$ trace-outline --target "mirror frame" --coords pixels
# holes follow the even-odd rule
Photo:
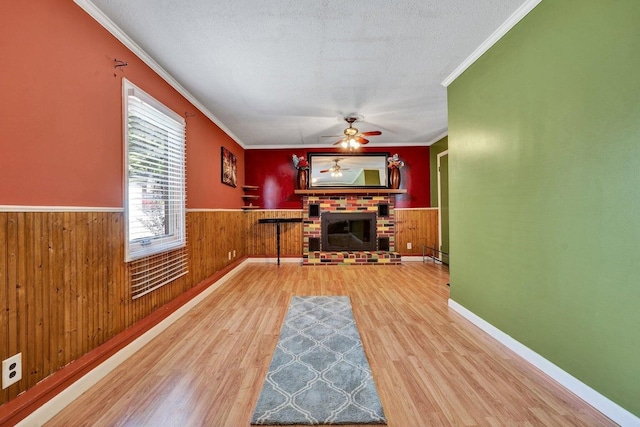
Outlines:
[[[360,188],[389,189],[389,171],[387,165],[387,160],[390,155],[388,152],[352,153],[328,152],[317,152],[313,153],[308,153],[309,171],[308,185],[310,189],[352,188]],[[347,160],[347,165],[351,168],[358,165],[358,161],[362,159],[362,164],[366,163],[370,164],[372,160],[380,164],[375,168],[383,173],[379,174],[383,182],[379,185],[353,184],[346,183],[342,184],[321,185],[314,182],[314,177],[318,178],[321,170],[326,169],[328,164],[332,164],[337,157]]]

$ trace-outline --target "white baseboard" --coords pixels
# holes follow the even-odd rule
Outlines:
[[[39,427],[46,423],[62,410],[130,357],[203,300],[238,272],[247,265],[247,259],[195,297],[186,303],[170,315],[148,331],[112,356],[61,392],[16,425],[20,427]]]
[[[402,262],[423,262],[423,257],[420,255],[421,256],[407,255],[402,255]]]
[[[427,256],[423,257],[422,255],[402,255],[402,262],[415,262],[428,263],[426,264],[432,263],[440,265],[442,265],[442,261],[436,258],[435,259],[431,257]]]
[[[420,254],[415,256],[411,255],[404,256],[403,254],[402,258],[402,262],[419,262],[434,263],[433,259],[427,258],[429,259],[424,260]],[[273,264],[277,264],[277,258],[249,258],[244,262],[252,263]],[[303,260],[302,258],[288,257],[280,258],[280,263],[297,263],[302,264]],[[436,259],[435,262],[437,264],[441,264],[441,262]]]
[[[448,299],[448,306],[521,357],[553,379],[561,385],[579,397],[615,422],[624,427],[640,427],[640,418],[620,406],[560,368],[551,362],[492,325],[452,299]]]
[[[272,264],[277,264],[277,258],[248,258],[245,262],[251,263]],[[296,263],[300,264],[304,261],[302,258],[290,257],[286,257],[284,258],[280,258],[280,264],[287,263]]]

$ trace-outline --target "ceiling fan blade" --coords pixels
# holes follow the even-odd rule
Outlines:
[[[321,170],[320,173],[325,173],[330,171],[330,169],[326,169],[328,170]]]
[[[364,138],[360,136],[356,136],[355,138],[359,143],[363,145],[369,143],[369,140]]]
[[[364,132],[360,133],[360,135],[367,136],[377,136],[382,134],[382,132],[380,131],[370,131],[368,132]]]
[[[343,139],[341,139],[334,143],[333,145],[339,145],[344,141],[344,137]]]

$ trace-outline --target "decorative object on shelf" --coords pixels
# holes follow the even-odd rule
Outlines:
[[[387,161],[390,174],[390,188],[394,189],[398,189],[400,187],[401,179],[400,168],[404,167],[404,161],[400,160],[397,153],[392,156],[388,157]]]
[[[306,189],[308,184],[308,170],[306,169],[300,169],[299,171],[298,169],[297,180],[297,188],[300,189]]]
[[[221,150],[221,177],[222,183],[233,187],[237,187],[237,157],[233,154],[226,148],[222,147]]]
[[[294,166],[298,171],[296,183],[298,189],[306,189],[308,185],[308,176],[309,164],[306,158],[302,156],[298,156],[294,154],[292,158]]]
[[[252,203],[257,200],[261,197],[256,194],[247,194],[247,192],[251,192],[259,190],[260,186],[247,185],[243,185],[242,188],[245,194],[242,197],[244,203],[242,207],[243,210],[258,209],[261,207]]]

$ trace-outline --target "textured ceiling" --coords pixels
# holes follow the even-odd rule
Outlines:
[[[302,146],[310,148],[326,146],[337,140],[322,135],[340,135],[347,124],[338,118],[355,112],[365,118],[355,126],[362,131],[381,130],[383,135],[371,137],[371,145],[430,144],[447,132],[446,88],[440,84],[526,1],[522,0],[277,0],[271,1],[249,0],[86,0],[98,9],[189,92],[245,148]]]

